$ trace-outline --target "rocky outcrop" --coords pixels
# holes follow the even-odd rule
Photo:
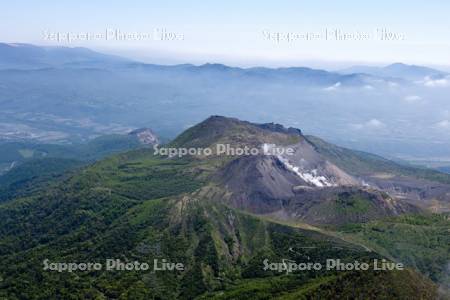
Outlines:
[[[157,136],[151,129],[147,128],[140,128],[142,129],[137,129],[130,132],[129,135],[137,137],[141,144],[148,145],[152,145],[159,144],[160,142],[159,138]]]

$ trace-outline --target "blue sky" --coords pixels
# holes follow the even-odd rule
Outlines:
[[[331,68],[356,63],[382,64],[400,61],[407,63],[434,65],[450,65],[450,1],[374,1],[370,3],[359,1],[229,1],[89,1],[28,1],[16,0],[0,4],[0,20],[1,24],[0,41],[33,43],[43,45],[80,46],[137,58],[150,62],[171,63],[190,62],[194,63],[219,62],[237,65],[323,65]],[[98,39],[84,40],[75,40],[70,43],[48,39],[50,33],[95,34],[118,29],[121,33],[155,34],[155,30],[165,30],[178,36],[175,40],[157,40],[153,39],[135,40]],[[268,38],[267,33],[284,35],[288,33],[300,36],[307,33],[324,35],[325,30],[332,33],[334,29],[354,36],[345,40],[322,39],[308,40],[298,38],[293,41],[277,41]],[[380,41],[375,29],[383,30],[402,38]],[[366,35],[366,40],[356,40],[357,35]]]

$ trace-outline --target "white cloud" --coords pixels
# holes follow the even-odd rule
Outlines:
[[[354,124],[350,125],[355,129],[360,130],[366,129],[371,130],[375,130],[385,128],[386,126],[383,122],[375,118],[363,123]]]
[[[397,87],[398,85],[398,83],[389,81],[388,83],[389,87]]]
[[[367,90],[372,90],[375,88],[371,85],[365,85],[363,88]]]
[[[333,85],[329,87],[323,89],[326,91],[332,91],[336,90],[341,86],[341,82],[338,82]]]
[[[377,119],[372,119],[366,123],[366,126],[370,127],[377,128],[385,127],[385,124]]]
[[[441,113],[443,117],[443,118],[447,119],[450,118],[450,110],[443,110]]]
[[[443,78],[435,79],[431,78],[430,76],[426,76],[422,82],[421,83],[426,86],[429,87],[444,87],[449,85],[450,83],[449,76]]]
[[[419,96],[415,95],[408,95],[410,96],[406,96],[404,99],[405,102],[412,103],[418,102],[423,99]]]
[[[448,120],[444,120],[439,122],[435,124],[434,123],[434,128],[443,129],[449,129],[450,127],[450,121]]]

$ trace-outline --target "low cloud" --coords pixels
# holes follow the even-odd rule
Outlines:
[[[390,81],[388,83],[389,88],[390,87],[397,87],[398,85],[398,83]]]
[[[350,125],[355,129],[360,130],[373,130],[382,129],[386,127],[386,124],[379,120],[375,118],[363,123],[354,124]]]
[[[333,85],[329,87],[323,89],[326,91],[334,91],[338,89],[341,85],[341,82],[338,82]]]
[[[405,102],[412,103],[420,102],[423,99],[419,96],[415,95],[411,95],[404,97],[403,101],[404,100]]]
[[[432,127],[439,129],[450,129],[450,121],[448,120],[444,120],[442,121],[441,121],[433,125],[435,126]]]
[[[420,82],[425,86],[430,87],[444,87],[450,85],[450,77],[448,76],[441,78],[436,79],[429,76],[426,76],[423,81]]]

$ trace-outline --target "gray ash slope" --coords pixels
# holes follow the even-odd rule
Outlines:
[[[219,201],[223,201],[232,206],[253,213],[267,215],[286,221],[304,221],[311,224],[342,224],[356,222],[364,222],[375,219],[420,211],[429,208],[436,209],[436,200],[444,210],[449,201],[444,197],[450,190],[450,185],[438,181],[432,176],[442,173],[427,173],[429,178],[420,178],[422,169],[409,169],[408,175],[403,168],[395,163],[376,156],[367,155],[370,159],[357,152],[332,145],[334,150],[340,149],[342,157],[337,159],[325,150],[325,144],[319,144],[319,139],[303,135],[299,129],[287,128],[277,124],[257,124],[219,116],[213,116],[183,133],[170,144],[180,147],[214,147],[218,144],[228,144],[232,147],[250,147],[286,149],[293,149],[293,154],[282,153],[210,158],[202,157],[198,159],[222,160],[222,164],[214,176],[214,181],[226,192],[215,196]],[[407,194],[398,195],[401,188],[397,181],[400,177],[412,185],[420,180],[423,184],[417,186],[419,198]],[[440,196],[425,192],[437,185],[441,187]],[[384,173],[380,174],[376,168],[382,162],[385,167]],[[348,161],[352,159],[356,160],[352,166]],[[358,157],[358,162],[352,155]]]

